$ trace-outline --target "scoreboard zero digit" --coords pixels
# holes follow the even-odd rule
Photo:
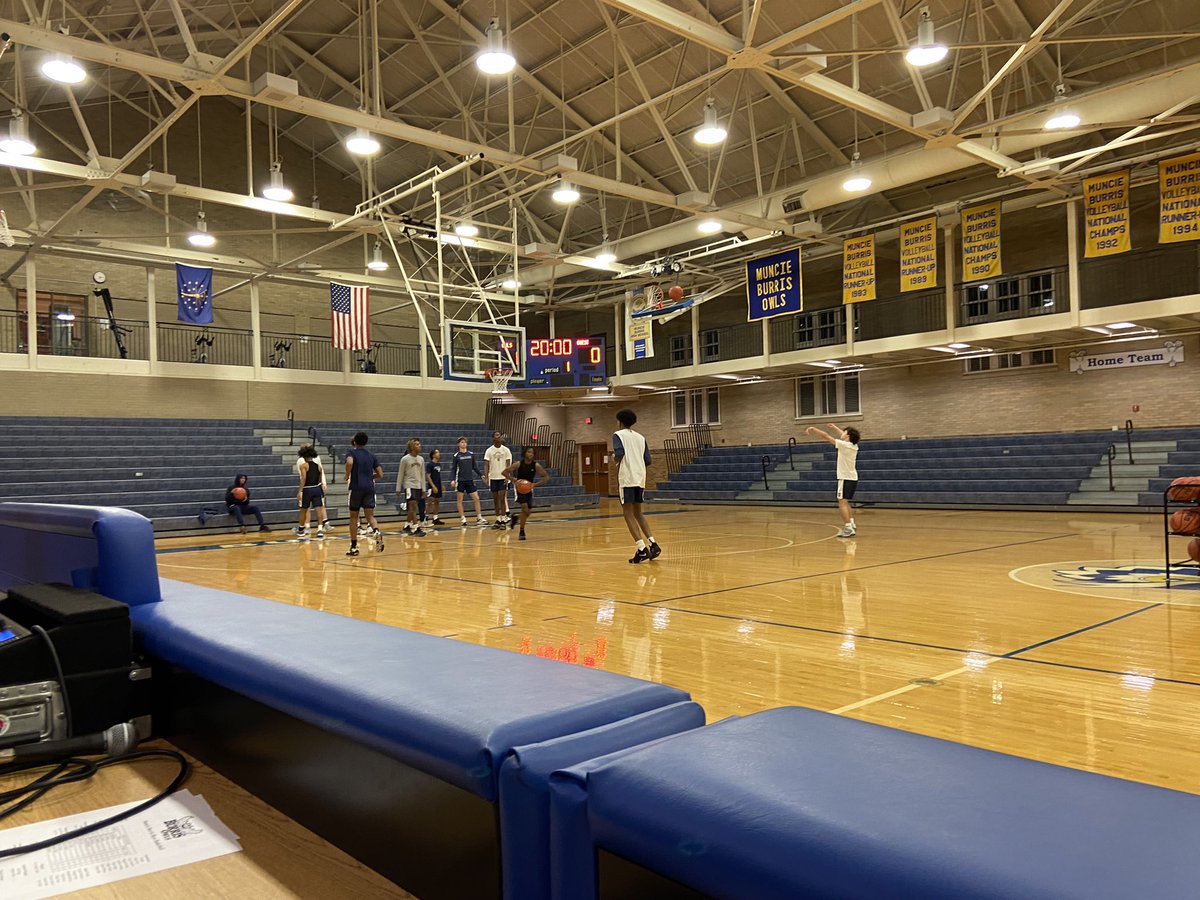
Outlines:
[[[565,388],[605,386],[607,379],[604,337],[582,337],[578,338],[552,338],[530,339],[526,340],[526,377],[522,388]]]

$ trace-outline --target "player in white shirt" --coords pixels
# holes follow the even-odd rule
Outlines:
[[[855,537],[856,527],[850,503],[855,494],[858,481],[856,462],[859,449],[860,433],[856,428],[842,429],[831,422],[827,427],[831,433],[827,433],[819,428],[811,426],[805,429],[805,433],[819,438],[837,447],[837,500],[843,523],[843,527],[836,536],[844,538]]]
[[[631,429],[637,420],[636,413],[629,409],[622,409],[615,416],[623,427],[613,435],[614,458],[618,461],[618,484],[625,522],[636,545],[636,552],[629,562],[635,564],[656,558],[662,553],[661,548],[650,533],[650,529],[642,509],[647,472],[651,457],[645,437]]]
[[[493,499],[494,509],[497,515],[494,527],[505,528],[509,521],[507,506],[507,481],[504,475],[505,470],[512,464],[512,452],[503,442],[503,435],[496,430],[493,434],[493,445],[486,450],[484,455],[486,476],[489,481],[489,486]]]

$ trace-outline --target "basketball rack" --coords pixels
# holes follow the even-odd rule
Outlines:
[[[494,394],[508,394],[507,386],[513,375],[513,368],[488,368],[483,371],[488,380],[492,382],[494,386],[492,392]]]
[[[1176,532],[1171,529],[1170,520],[1172,507],[1179,508],[1196,507],[1200,502],[1193,494],[1194,488],[1172,484],[1164,490],[1162,511],[1163,521],[1164,561],[1165,586],[1170,589],[1172,569],[1200,567],[1200,563],[1189,558],[1179,562],[1171,562],[1170,537],[1179,536],[1194,538],[1198,535],[1186,532]]]

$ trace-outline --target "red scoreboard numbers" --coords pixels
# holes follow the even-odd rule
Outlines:
[[[568,338],[556,338],[554,339],[533,339],[529,341],[528,356],[533,357],[565,357],[574,355],[575,340]]]

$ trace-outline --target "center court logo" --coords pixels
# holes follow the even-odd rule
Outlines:
[[[1115,564],[1112,560],[1053,563],[1020,568],[1009,572],[1010,578],[1026,585],[1064,592],[1145,602],[1158,602],[1179,600],[1200,605],[1200,571],[1195,567],[1172,567],[1170,588],[1166,583],[1167,569],[1162,565],[1135,562]]]

